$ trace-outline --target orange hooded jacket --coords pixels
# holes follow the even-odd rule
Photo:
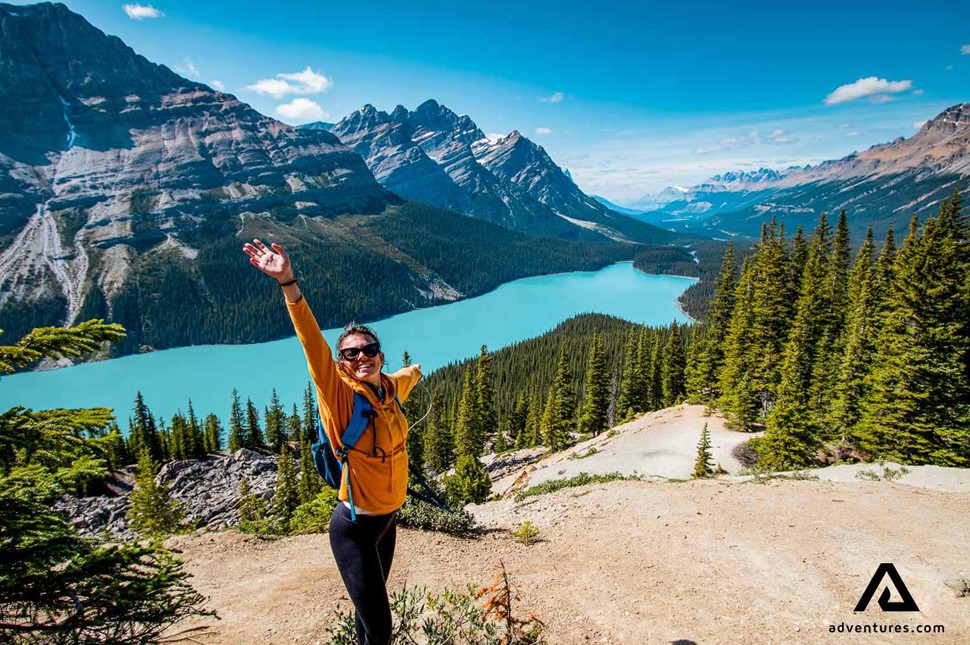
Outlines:
[[[343,373],[339,368],[304,297],[295,303],[287,303],[288,311],[307,359],[309,373],[316,387],[322,424],[331,444],[338,449],[343,446],[340,439],[352,417],[354,392],[364,395],[370,402],[377,416],[349,453],[348,458],[354,506],[372,514],[385,514],[397,510],[405,501],[408,477],[408,460],[406,450],[408,423],[395,400],[395,396],[403,403],[422,375],[417,367],[406,367],[391,375],[381,373],[381,382],[386,394],[383,404],[369,386]],[[337,495],[340,501],[349,501],[345,475]]]

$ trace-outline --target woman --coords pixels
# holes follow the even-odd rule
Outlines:
[[[357,521],[351,521],[347,477],[342,477],[337,504],[331,520],[329,534],[335,560],[356,611],[355,619],[358,642],[362,645],[387,645],[391,639],[391,615],[386,586],[394,552],[396,535],[395,514],[405,501],[408,472],[406,445],[408,424],[398,403],[404,401],[421,376],[420,365],[404,368],[391,375],[382,373],[384,358],[376,333],[366,327],[349,324],[338,340],[337,362],[333,358],[317,323],[296,283],[288,255],[281,246],[273,243],[269,249],[256,238],[252,244],[246,243],[242,248],[254,266],[279,282],[297,335],[304,349],[310,375],[316,387],[322,424],[334,450],[342,448],[340,439],[352,417],[355,391],[366,397],[376,413],[367,430],[348,454],[349,477]]]

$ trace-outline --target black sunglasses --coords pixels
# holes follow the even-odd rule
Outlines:
[[[374,358],[380,351],[380,347],[379,343],[371,343],[360,347],[348,347],[339,350],[341,357],[346,360],[351,361],[356,360],[362,352],[368,358]]]

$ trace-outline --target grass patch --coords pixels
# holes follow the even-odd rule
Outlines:
[[[882,469],[881,473],[871,470],[863,470],[856,473],[856,478],[861,480],[874,481],[894,481],[900,479],[911,471],[903,465],[898,470],[888,466],[882,461],[876,463]]]
[[[818,481],[819,477],[807,471],[797,470],[785,473],[780,473],[764,467],[758,466],[743,469],[740,473],[743,476],[752,476],[750,482],[762,484],[774,479],[783,479],[801,481]]]
[[[581,473],[570,478],[551,480],[516,493],[514,500],[518,502],[529,497],[550,493],[566,488],[584,486],[589,484],[600,483],[622,480],[643,480],[640,475],[624,475],[618,472],[599,475],[591,475],[587,473]]]
[[[571,454],[568,458],[570,460],[574,460],[586,458],[595,455],[601,451],[595,446],[591,446],[584,451]]]

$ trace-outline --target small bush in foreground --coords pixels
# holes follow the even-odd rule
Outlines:
[[[539,529],[532,522],[527,520],[519,524],[511,533],[514,538],[522,544],[529,545],[539,541]]]
[[[620,480],[642,480],[640,475],[626,475],[616,472],[599,475],[593,475],[583,472],[573,477],[549,481],[516,493],[515,500],[517,502],[529,497],[553,492],[565,488],[582,486],[595,483],[603,483]]]
[[[467,536],[474,533],[476,529],[474,518],[470,513],[460,508],[451,513],[409,496],[398,513],[397,521],[400,526],[417,529],[432,531],[437,531],[458,536]]]
[[[463,593],[446,589],[438,596],[416,586],[389,594],[394,624],[392,635],[392,643],[440,645],[542,645],[546,643],[542,635],[545,625],[530,612],[524,619],[513,613],[513,602],[520,600],[502,562],[492,585],[479,588],[469,584]],[[352,612],[336,612],[336,623],[328,631],[331,645],[357,645]],[[476,601],[483,598],[481,607]]]

